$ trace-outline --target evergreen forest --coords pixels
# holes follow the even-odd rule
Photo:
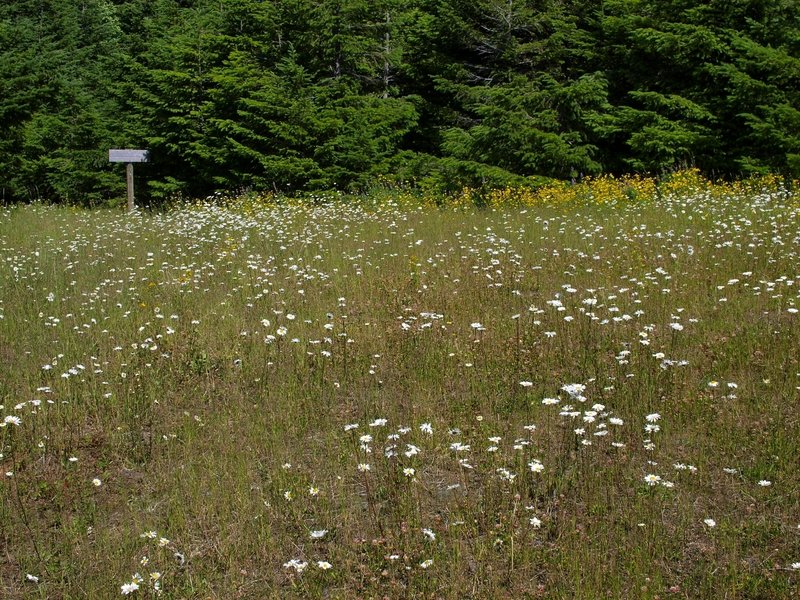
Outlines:
[[[0,202],[45,201],[90,205],[104,204],[125,194],[124,167],[108,163],[108,148],[149,148],[152,162],[137,168],[139,198],[155,204],[169,198],[206,196],[217,191],[271,190],[282,193],[319,190],[360,191],[375,185],[406,185],[446,192],[462,188],[536,185],[551,179],[567,180],[606,173],[658,174],[690,165],[713,177],[739,177],[767,172],[800,177],[800,10],[793,0],[17,0],[0,3]]]

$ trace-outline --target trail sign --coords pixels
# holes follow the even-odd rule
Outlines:
[[[149,162],[149,150],[129,149],[109,149],[109,162],[136,163]]]
[[[133,163],[143,163],[149,161],[149,151],[141,149],[109,149],[109,162],[126,163],[127,194],[128,210],[133,211],[135,206],[134,201],[134,194]]]

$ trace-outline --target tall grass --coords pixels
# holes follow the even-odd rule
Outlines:
[[[0,215],[0,463],[0,595],[4,598],[110,598],[120,596],[178,598],[787,598],[797,594],[800,575],[800,366],[798,197],[774,181],[714,186],[689,173],[663,185],[605,180],[541,193],[500,191],[492,199],[418,200],[402,195],[299,204],[259,198],[185,206],[157,215],[33,206],[5,209]]]

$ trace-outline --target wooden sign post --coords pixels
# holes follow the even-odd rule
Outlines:
[[[135,207],[134,198],[134,188],[133,163],[143,163],[149,161],[149,151],[137,149],[109,149],[109,162],[117,162],[126,163],[127,199],[128,210],[133,211]]]

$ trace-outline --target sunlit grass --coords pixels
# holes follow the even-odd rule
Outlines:
[[[797,594],[800,575],[800,367],[798,198],[773,180],[714,186],[690,171],[657,186],[651,180],[603,180],[534,191],[514,190],[436,200],[401,192],[302,202],[255,196],[186,205],[164,213],[127,214],[34,206],[0,212],[0,451],[1,597],[83,598],[134,597],[195,598],[327,597],[332,598],[787,598]]]

